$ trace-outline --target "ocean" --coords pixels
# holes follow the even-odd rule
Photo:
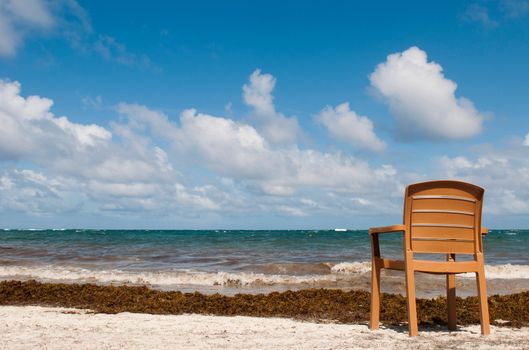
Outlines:
[[[45,282],[145,285],[158,289],[190,292],[217,293],[231,295],[237,293],[261,293],[312,288],[370,289],[371,250],[368,233],[364,230],[337,232],[333,230],[140,230],[14,230],[4,229],[0,234],[0,280],[25,280],[34,279]],[[486,272],[489,294],[506,294],[529,290],[529,230],[492,230],[483,238],[486,263]],[[444,278],[438,276],[417,274],[417,292],[419,296],[433,297],[444,294]],[[402,239],[400,234],[382,235],[382,255],[398,259],[402,255]],[[385,271],[382,277],[383,292],[404,293],[404,282],[401,271]],[[458,296],[475,295],[475,280],[473,274],[464,274],[457,277]]]

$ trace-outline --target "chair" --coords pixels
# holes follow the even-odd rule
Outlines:
[[[445,180],[424,182],[410,185],[406,188],[404,204],[403,225],[369,228],[372,247],[372,280],[370,330],[376,330],[379,326],[380,302],[380,275],[381,269],[401,270],[405,272],[409,336],[418,336],[414,272],[422,272],[446,275],[448,311],[448,329],[456,330],[456,296],[455,273],[476,272],[477,287],[480,307],[481,334],[486,335],[490,333],[482,241],[481,235],[489,233],[487,229],[481,227],[482,202],[484,189],[469,183]],[[404,261],[384,259],[380,256],[379,235],[392,232],[403,232]],[[438,254],[446,254],[446,261],[426,260],[419,260],[413,255],[417,253]],[[473,260],[456,262],[456,254],[473,255]]]

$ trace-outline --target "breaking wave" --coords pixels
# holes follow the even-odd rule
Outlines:
[[[503,265],[485,265],[485,274],[487,279],[529,279],[529,265],[501,264]],[[475,277],[470,273],[468,274],[463,274],[460,276],[467,277]]]
[[[0,266],[0,279],[5,280],[9,279],[22,280],[34,279],[45,282],[84,283],[117,284],[148,285],[156,287],[168,288],[181,286],[240,287],[253,287],[278,285],[304,287],[347,286],[361,278],[365,280],[369,277],[371,262],[343,262],[330,266],[330,273],[324,274],[293,275],[281,274],[272,274],[249,272],[210,272],[190,270],[158,271],[153,272],[145,271],[105,270],[94,270],[76,267],[56,266],[52,265],[35,267],[6,265]],[[503,265],[486,265],[486,272],[487,279],[529,279],[529,265],[519,265],[505,264]],[[463,274],[462,277],[473,277],[473,274]]]

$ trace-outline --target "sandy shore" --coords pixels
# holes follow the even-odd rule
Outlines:
[[[466,326],[455,332],[448,332],[442,327],[422,328],[420,337],[408,338],[405,328],[386,328],[372,333],[366,325],[322,324],[296,321],[282,318],[231,317],[194,315],[160,315],[125,313],[112,315],[91,313],[85,310],[28,306],[0,306],[0,349],[27,349],[31,348],[64,349],[80,348],[85,349],[223,349],[354,349],[374,348],[395,349],[441,349],[450,348],[473,349],[529,349],[529,328],[516,329],[503,327],[492,327],[491,336],[482,338],[479,333],[479,326]]]

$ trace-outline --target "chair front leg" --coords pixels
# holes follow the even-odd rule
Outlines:
[[[484,335],[490,335],[490,328],[489,313],[487,295],[486,284],[483,255],[477,254],[477,259],[480,264],[481,265],[476,273],[476,278],[480,310],[480,315],[481,333]]]
[[[372,268],[371,291],[370,321],[369,326],[370,330],[376,330],[379,328],[380,306],[380,276],[381,268],[378,262],[378,258],[380,258],[380,252],[378,235],[374,234],[371,235],[372,255]]]
[[[410,250],[406,252],[405,267],[406,289],[408,321],[409,331],[409,336],[417,336],[418,334],[417,312],[416,309],[416,297],[415,284],[413,262],[413,254]]]

